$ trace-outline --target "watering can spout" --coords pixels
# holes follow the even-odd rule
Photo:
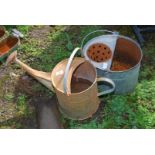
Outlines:
[[[11,64],[9,63],[14,62],[20,65],[21,67],[22,68],[30,75],[40,82],[41,83],[46,87],[54,92],[54,90],[51,83],[51,74],[50,72],[46,72],[38,71],[34,69],[33,69],[24,63],[20,61],[17,57],[17,51],[16,51],[12,53],[8,58],[6,62],[6,65]]]

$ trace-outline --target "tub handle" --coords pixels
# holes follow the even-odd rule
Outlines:
[[[98,77],[100,78],[97,78],[97,82],[101,82],[100,81],[108,83],[112,86],[112,88],[108,90],[103,91],[99,93],[98,92],[98,96],[99,96],[111,93],[112,92],[115,90],[115,83],[110,79],[102,77]]]
[[[91,35],[98,32],[104,32],[109,33],[115,35],[117,34],[118,36],[118,32],[106,30],[98,30],[91,32],[86,35],[82,40],[81,45],[81,49],[83,49],[83,46],[86,39]]]
[[[66,95],[68,91],[67,90],[67,80],[70,67],[76,53],[80,50],[82,49],[78,47],[74,49],[68,60],[68,62],[65,69],[64,76],[63,84],[64,88],[64,93],[66,93]]]

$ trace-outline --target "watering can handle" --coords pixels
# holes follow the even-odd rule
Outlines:
[[[97,82],[101,82],[100,81],[108,83],[112,86],[112,88],[108,90],[103,91],[99,93],[98,92],[98,96],[99,96],[111,93],[112,92],[115,90],[115,86],[114,82],[110,79],[102,77],[98,77],[100,78],[97,78]]]
[[[76,47],[70,56],[68,60],[68,63],[67,63],[64,75],[64,83],[63,81],[64,85],[63,83],[64,87],[64,93],[67,93],[67,80],[70,67],[74,57],[76,53],[80,50],[82,49],[78,47],[77,48]]]
[[[98,32],[104,32],[114,34],[118,34],[118,32],[115,32],[107,30],[98,30],[91,32],[85,36],[82,40],[81,45],[81,49],[82,49],[85,41],[90,35]]]

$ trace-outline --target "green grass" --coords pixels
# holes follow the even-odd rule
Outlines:
[[[12,101],[14,98],[14,94],[10,93],[8,93],[3,97],[8,101]]]
[[[148,42],[148,45],[143,48],[144,58],[142,62],[142,66],[140,71],[139,82],[134,92],[128,95],[109,95],[100,99],[106,102],[105,106],[99,115],[99,118],[95,118],[83,121],[75,121],[64,118],[62,118],[63,124],[68,128],[155,128],[155,69],[154,65],[155,59],[155,41],[153,40]],[[55,65],[60,61],[64,59],[69,57],[72,51],[71,45],[67,47],[68,41],[74,48],[81,45],[81,41],[84,36],[90,32],[100,29],[104,29],[104,26],[72,26],[67,32],[64,32],[64,26],[56,26],[52,32],[48,34],[46,41],[43,40],[46,46],[42,47],[38,46],[38,41],[29,37],[27,34],[31,30],[32,26],[18,26],[18,29],[26,35],[19,49],[19,58],[31,66],[36,69],[45,71],[50,72]],[[26,104],[27,97],[22,95],[18,97],[17,108],[20,114],[24,115],[24,114],[28,115],[28,108]],[[52,96],[53,94],[41,85],[35,83],[34,90],[43,92],[41,94]],[[129,26],[125,27],[125,26],[121,29],[119,29],[120,34],[126,35],[135,38]],[[6,99],[11,100],[13,96],[6,96]],[[68,38],[65,33],[69,36],[69,40]]]
[[[26,96],[24,95],[20,95],[17,99],[16,106],[17,112],[18,110],[18,115],[23,115],[27,116],[29,114],[28,105],[26,102]]]

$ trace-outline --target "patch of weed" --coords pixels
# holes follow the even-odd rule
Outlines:
[[[14,98],[14,94],[10,93],[8,93],[3,97],[8,101],[12,101]]]
[[[20,95],[17,99],[16,108],[18,112],[18,115],[21,115],[28,116],[30,112],[28,108],[28,106],[26,102],[26,96],[24,95]]]

